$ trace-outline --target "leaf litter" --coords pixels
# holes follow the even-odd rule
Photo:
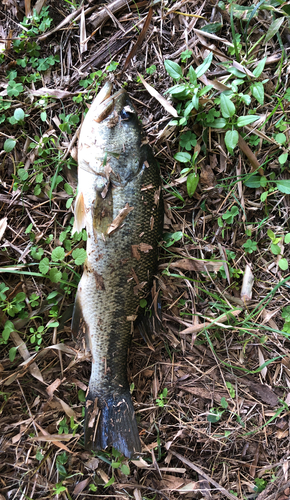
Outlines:
[[[290,37],[288,4],[279,1],[251,4],[205,1],[156,3],[115,1],[104,6],[48,3],[25,4],[26,18],[17,3],[5,0],[0,16],[0,125],[1,176],[0,195],[1,225],[0,282],[1,350],[0,372],[1,424],[0,498],[133,498],[224,498],[284,500],[290,496],[288,476],[290,376],[289,351],[290,316],[289,291],[289,120],[288,61]],[[142,457],[129,462],[108,451],[93,455],[83,449],[82,425],[90,365],[82,339],[71,339],[70,322],[76,288],[85,258],[85,231],[71,235],[76,184],[76,143],[82,117],[100,85],[109,76],[117,88],[124,84],[133,100],[161,168],[165,204],[164,235],[160,245],[160,263],[155,292],[162,300],[162,327],[157,329],[152,346],[144,344],[137,330],[133,338],[128,369],[142,444]],[[150,248],[133,248],[136,257]],[[121,217],[112,230],[122,223]]]

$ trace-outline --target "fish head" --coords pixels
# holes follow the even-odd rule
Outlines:
[[[110,180],[113,186],[120,186],[125,185],[137,175],[142,169],[144,161],[144,155],[142,145],[142,130],[136,112],[128,94],[124,88],[110,96],[112,86],[109,82],[102,89],[93,102],[86,116],[81,129],[79,144],[79,169],[87,171],[96,177],[95,184],[97,189],[103,189],[104,182]]]

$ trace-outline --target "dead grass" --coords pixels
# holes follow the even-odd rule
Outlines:
[[[235,53],[228,51],[227,43],[232,43],[230,8],[210,1],[156,3],[149,27],[139,40],[136,54],[124,71],[124,64],[138,37],[148,13],[147,1],[128,5],[119,1],[120,10],[114,10],[116,2],[101,10],[95,5],[85,5],[85,17],[63,23],[74,10],[70,4],[49,1],[49,15],[54,22],[38,39],[42,59],[57,54],[61,58],[35,82],[26,82],[19,96],[7,97],[7,72],[17,70],[19,78],[32,71],[16,64],[17,55],[10,44],[22,31],[19,23],[31,5],[28,1],[21,7],[13,1],[5,0],[0,19],[0,49],[5,50],[0,74],[1,96],[13,102],[8,117],[19,107],[29,115],[24,121],[14,125],[6,121],[1,123],[0,135],[1,157],[0,215],[2,280],[7,287],[5,304],[17,301],[18,292],[24,292],[23,307],[29,317],[9,316],[3,305],[1,315],[2,328],[9,321],[14,321],[14,331],[1,346],[1,423],[0,498],[15,499],[60,498],[128,498],[143,499],[180,498],[284,500],[290,496],[288,482],[290,374],[289,342],[281,312],[289,303],[289,274],[278,266],[279,258],[289,259],[289,247],[283,239],[289,228],[289,194],[273,189],[262,203],[261,194],[270,187],[247,188],[245,181],[253,171],[285,181],[289,178],[289,161],[282,166],[278,158],[289,146],[289,101],[283,98],[288,84],[289,18],[281,9],[257,9],[255,18],[249,21],[247,43],[253,59],[251,69],[266,55],[267,61],[259,80],[265,83],[265,104],[255,103],[256,111],[262,118],[263,127],[252,134],[251,125],[242,129],[245,134],[231,156],[226,150],[223,129],[208,128],[194,117],[187,126],[197,137],[199,184],[193,197],[188,197],[183,165],[173,159],[179,148],[180,127],[169,125],[171,108],[166,103],[151,96],[137,78],[138,71],[161,96],[173,83],[164,68],[164,59],[180,63],[180,53],[190,48],[193,56],[182,67],[201,65],[210,50],[214,53],[213,62],[205,77],[213,83],[218,97],[229,71],[218,64],[224,60],[239,69]],[[161,246],[158,286],[162,292],[163,318],[162,332],[154,339],[154,351],[147,347],[136,331],[130,353],[129,373],[143,448],[142,458],[130,462],[130,474],[126,475],[118,467],[112,470],[110,453],[101,453],[94,457],[82,447],[83,393],[89,380],[90,364],[71,338],[70,321],[75,291],[81,270],[72,258],[72,249],[84,247],[82,240],[65,248],[65,266],[56,260],[51,268],[66,274],[54,282],[40,274],[39,259],[50,258],[53,249],[64,244],[62,235],[74,215],[66,202],[73,196],[64,183],[77,188],[73,170],[79,121],[60,131],[61,114],[80,115],[86,104],[75,102],[71,98],[94,92],[94,86],[82,87],[78,81],[88,79],[90,73],[105,69],[112,60],[120,63],[114,74],[116,87],[126,83],[160,164],[164,183],[165,214],[164,233],[184,233],[167,249],[165,239]],[[284,14],[278,33],[265,44],[261,37]],[[276,142],[277,122],[282,116],[286,124],[284,146]],[[280,255],[271,252],[269,229],[280,239]],[[216,22],[223,24],[213,37],[201,31],[204,25]],[[42,325],[46,328],[39,334],[42,341],[37,352],[32,337]],[[17,139],[16,147],[9,152],[4,150],[4,140]],[[248,239],[257,243],[255,251],[246,254],[244,245]],[[240,34],[246,23],[233,16],[235,31]],[[238,206],[238,213],[229,224],[223,216]],[[19,167],[30,173],[26,187],[19,175]],[[39,103],[43,87],[50,89],[51,98]],[[205,114],[216,104],[205,96]],[[37,148],[29,149],[36,136],[43,137]],[[246,116],[253,102],[238,108]],[[9,359],[9,349],[17,347],[15,359]],[[104,488],[113,473],[115,478],[114,485]],[[146,71],[153,64],[158,70],[149,76]],[[63,179],[53,185],[56,171]],[[49,327],[49,322],[57,319],[59,326]],[[218,270],[226,259],[224,273]],[[54,290],[59,295],[47,299]],[[245,50],[244,37],[240,54]],[[242,280],[247,269],[248,280]],[[45,120],[39,116],[46,110]],[[43,250],[40,258],[34,253]]]

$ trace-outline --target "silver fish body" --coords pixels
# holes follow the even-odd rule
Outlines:
[[[134,321],[139,315],[140,299],[149,293],[157,266],[157,248],[162,228],[163,210],[159,169],[149,146],[143,138],[140,123],[127,93],[123,89],[109,98],[110,84],[106,84],[96,98],[86,116],[80,133],[78,155],[78,196],[76,201],[74,231],[80,231],[84,226],[87,231],[87,258],[77,292],[72,324],[73,334],[84,336],[92,357],[92,366],[86,405],[85,432],[85,444],[87,448],[102,449],[112,446],[129,458],[140,449],[140,440],[127,378],[127,357]]]

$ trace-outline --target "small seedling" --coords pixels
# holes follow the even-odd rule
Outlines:
[[[243,249],[244,247],[245,252],[250,254],[256,251],[257,249],[257,242],[254,241],[250,239],[247,239],[246,243],[243,244]]]
[[[156,404],[160,407],[164,407],[167,403],[167,399],[168,389],[166,388],[164,388],[162,392],[162,394],[161,392],[156,400]]]

